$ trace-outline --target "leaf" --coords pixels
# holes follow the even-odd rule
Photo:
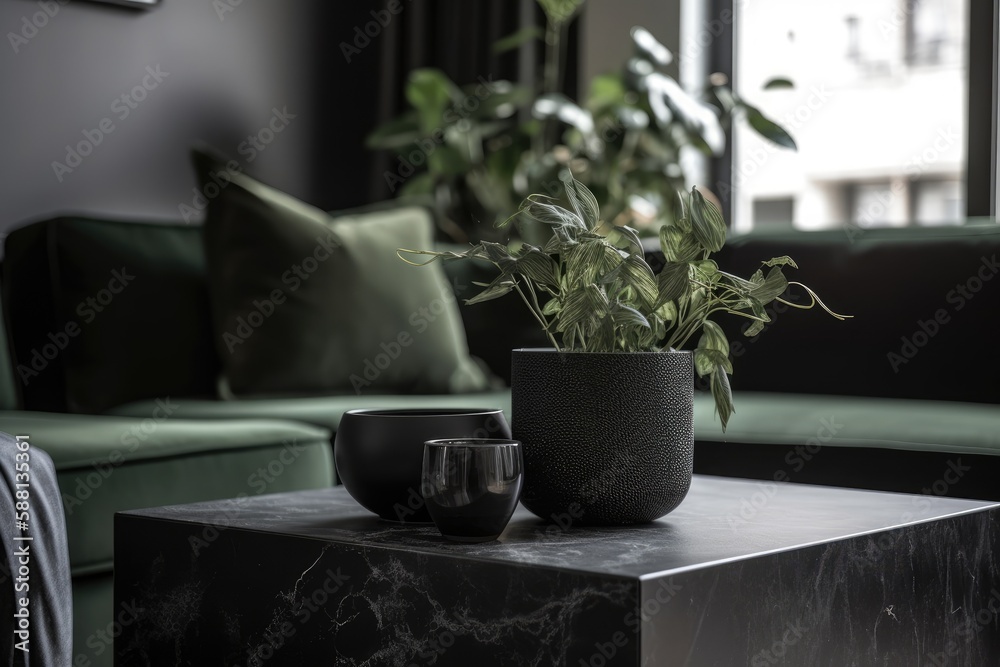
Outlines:
[[[717,366],[711,376],[710,385],[716,408],[724,433],[731,415],[735,412],[732,400],[732,393],[728,377],[725,370],[721,366]]]
[[[500,280],[504,276],[500,276],[497,280],[481,292],[473,297],[465,301],[466,305],[471,305],[484,302],[501,297],[513,290],[516,284],[513,280],[507,279]]]
[[[637,310],[627,305],[620,302],[616,302],[611,305],[609,313],[615,325],[638,325],[647,328],[651,327],[649,321]]]
[[[544,36],[544,30],[537,26],[528,26],[496,41],[492,46],[493,53],[497,54],[518,48],[523,44],[534,39],[542,39]]]
[[[622,102],[627,92],[619,74],[605,74],[594,77],[591,81],[589,97],[586,105],[593,110],[598,110],[616,105]]]
[[[783,77],[776,77],[769,80],[764,84],[763,89],[767,90],[776,89],[790,89],[794,88],[794,84],[790,79]]]
[[[615,225],[608,233],[607,240],[617,247],[625,249],[627,248],[629,252],[643,253],[642,242],[637,232],[633,228],[624,225],[620,226]]]
[[[663,226],[660,230],[660,248],[667,260],[673,262],[688,262],[697,259],[701,254],[701,249],[693,235],[686,233],[676,226]]]
[[[769,303],[779,296],[784,293],[788,286],[788,281],[784,276],[780,267],[773,267],[769,271],[763,283],[751,290],[750,295],[764,304]]]
[[[600,212],[598,203],[592,192],[584,185],[568,174],[563,176],[562,179],[567,195],[575,213],[582,219],[587,229],[592,230],[598,226],[600,219]]]
[[[421,68],[412,71],[409,76],[406,91],[406,97],[412,106],[417,110],[421,132],[426,136],[441,128],[445,125],[444,112],[450,105],[463,99],[463,95],[456,85],[440,70],[433,68]]]
[[[514,269],[536,284],[554,287],[559,286],[559,273],[558,266],[553,258],[545,254],[538,248],[531,246],[526,246],[529,250],[515,259]]]
[[[668,66],[673,60],[673,56],[669,49],[661,43],[646,29],[640,26],[634,26],[630,32],[632,40],[638,52],[643,56],[660,66]]]
[[[718,350],[702,348],[697,348],[694,353],[694,357],[695,369],[700,377],[704,377],[714,372],[717,367],[721,367],[728,372],[732,372],[732,365],[726,354]]]
[[[555,199],[541,195],[531,195],[524,200],[519,211],[532,219],[545,224],[556,226],[568,226],[586,229],[583,219],[578,215],[556,204],[548,203]]]
[[[400,188],[400,196],[415,196],[428,195],[433,193],[435,186],[435,179],[433,175],[425,171],[424,172],[410,176]]]
[[[694,270],[696,279],[704,283],[709,283],[713,284],[717,281],[720,274],[717,263],[710,259],[694,261],[691,265]]]
[[[593,135],[595,128],[593,115],[565,96],[557,93],[550,93],[538,97],[532,106],[532,116],[539,119],[555,118],[579,130],[585,135]]]
[[[607,315],[609,303],[606,294],[595,285],[587,285],[582,288],[571,292],[564,298],[562,310],[559,315],[556,329],[561,332],[565,332],[584,322],[599,320]]]
[[[399,259],[412,266],[422,266],[433,263],[438,260],[461,259],[465,259],[481,257],[482,249],[482,243],[471,247],[467,250],[462,252],[445,251],[418,250],[402,248],[397,248],[396,254]],[[406,254],[415,255],[427,256],[431,258],[423,262],[416,262],[405,257]]]
[[[713,203],[706,201],[697,188],[692,188],[691,195],[691,211],[692,233],[703,248],[713,252],[719,251],[725,243],[726,237],[726,227],[720,211]]]
[[[422,138],[418,122],[418,114],[413,111],[409,111],[379,126],[366,137],[365,142],[366,147],[373,149],[391,149],[410,148],[412,143]]]
[[[729,352],[729,343],[725,334],[719,325],[710,320],[705,320],[702,324],[702,335],[698,344],[698,349],[708,349],[720,351],[727,356]]]
[[[579,7],[583,4],[584,0],[538,0],[538,4],[541,6],[547,17],[552,23],[558,25],[570,19],[575,13]]]
[[[629,255],[621,265],[621,274],[626,285],[634,290],[646,307],[652,309],[658,300],[659,291],[656,277],[649,266],[641,256],[635,255]]]
[[[562,309],[562,305],[559,299],[555,298],[551,298],[545,305],[542,310],[543,315],[549,315],[549,316],[558,314]]]
[[[428,161],[428,168],[431,173],[443,176],[459,176],[468,172],[471,166],[458,150],[450,146],[439,146],[434,152],[429,154]]]
[[[743,331],[744,335],[750,338],[754,337],[761,333],[766,325],[771,319],[760,300],[751,296],[747,296],[747,301],[753,315],[756,319]]]
[[[744,335],[749,338],[752,338],[760,334],[763,330],[765,326],[765,322],[759,320],[755,320],[744,332]]]
[[[529,88],[517,85],[507,80],[492,80],[490,84],[488,96],[483,98],[483,84],[470,85],[464,89],[466,100],[477,99],[478,107],[469,113],[467,108],[463,105],[463,113],[468,113],[470,118],[487,120],[492,119],[507,119],[517,113],[518,109],[530,103],[533,98],[532,92]],[[500,126],[509,130],[509,123],[505,123]]]
[[[490,262],[499,267],[506,277],[511,277],[512,268],[516,261],[511,255],[509,248],[505,245],[492,242],[484,241],[479,244],[480,251],[477,256]]]
[[[598,276],[604,276],[612,272],[624,261],[621,252],[604,242],[602,238],[596,237],[576,245],[565,253],[566,277],[571,287],[591,284],[597,281]]]
[[[797,144],[787,131],[773,121],[768,118],[756,108],[744,103],[742,105],[746,110],[748,123],[757,133],[776,144],[793,150],[797,150]]]
[[[665,322],[672,322],[677,319],[678,311],[676,303],[672,301],[670,301],[658,307],[654,312],[654,314]]]
[[[689,286],[689,265],[685,263],[672,262],[668,261],[657,277],[658,289],[657,308],[668,302],[675,301],[687,293]]]
[[[789,265],[797,269],[798,267],[796,263],[787,255],[773,258],[764,262],[763,261],[763,265],[771,267],[778,266]]]

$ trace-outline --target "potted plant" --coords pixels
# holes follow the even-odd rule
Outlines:
[[[522,504],[543,519],[594,525],[620,525],[653,521],[674,509],[687,493],[692,473],[694,373],[708,378],[720,422],[725,429],[733,411],[729,341],[713,317],[724,312],[753,321],[745,335],[754,336],[770,321],[764,306],[775,300],[805,310],[817,305],[839,320],[805,284],[786,280],[784,269],[797,266],[788,256],[769,259],[747,280],[724,271],[710,257],[726,243],[726,228],[719,210],[695,188],[679,196],[679,216],[659,231],[659,244],[667,263],[657,276],[647,262],[639,235],[632,228],[602,222],[596,197],[569,174],[564,179],[568,208],[549,196],[530,195],[504,226],[521,215],[549,226],[553,236],[541,247],[523,243],[518,247],[483,241],[463,252],[399,249],[400,258],[416,266],[441,260],[478,258],[495,264],[500,274],[468,303],[485,302],[513,292],[522,299],[552,343],[552,350],[518,349],[512,353],[513,436],[524,443],[525,481]],[[804,290],[810,302],[796,303],[781,297],[790,286]],[[429,256],[425,261],[413,261],[408,255]]]
[[[583,0],[537,0],[547,16],[545,32],[529,27],[495,44],[502,51],[544,36],[545,58],[542,77],[531,87],[500,80],[459,86],[438,68],[417,68],[410,73],[404,93],[410,109],[375,129],[365,140],[369,148],[396,151],[392,168],[383,174],[389,191],[405,196],[430,197],[435,203],[444,234],[453,240],[492,240],[493,221],[508,218],[522,196],[533,191],[559,195],[560,173],[567,170],[597,193],[608,221],[630,225],[644,235],[654,235],[661,224],[671,222],[677,214],[674,192],[692,180],[681,159],[684,150],[719,157],[724,153],[733,124],[744,120],[748,128],[776,145],[795,151],[796,145],[789,133],[730,88],[725,75],[713,74],[699,93],[684,90],[667,72],[674,55],[649,31],[637,25],[630,33],[634,51],[616,72],[599,75],[580,87],[588,94],[577,102],[562,94],[567,26],[583,5]],[[786,78],[774,78],[763,87],[770,89],[792,86]]]

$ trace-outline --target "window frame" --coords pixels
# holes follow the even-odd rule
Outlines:
[[[1000,174],[997,167],[998,145],[1000,141],[998,134],[998,85],[1000,49],[1000,1],[969,0],[968,25],[968,94],[966,111],[968,124],[966,143],[965,193],[967,218],[997,216],[1000,191]],[[728,15],[732,20],[720,22],[723,28],[708,51],[709,72],[721,72],[727,76],[735,89],[739,85],[734,73],[735,33],[732,25],[736,22],[734,0],[708,0],[710,19]],[[727,142],[726,153],[710,162],[711,182],[732,184],[732,142]],[[725,196],[720,196],[726,221],[732,226],[732,190]],[[746,4],[747,0],[735,0],[738,5]],[[990,141],[983,141],[982,137],[989,137]]]

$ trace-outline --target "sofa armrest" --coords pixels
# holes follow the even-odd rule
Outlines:
[[[0,412],[0,431],[30,436],[32,445],[47,450],[55,465],[66,518],[72,573],[78,575],[110,571],[113,563],[113,513],[123,510],[323,487],[333,483],[333,466],[327,430],[297,423],[273,420],[187,421],[170,419],[165,402],[146,419],[20,412]]]

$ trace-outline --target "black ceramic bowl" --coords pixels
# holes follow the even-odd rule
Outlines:
[[[521,443],[511,439],[490,439],[460,438],[427,441],[424,450],[423,473],[421,490],[431,517],[444,537],[453,541],[471,543],[495,540],[503,531],[517,506],[523,483],[523,461]]]
[[[334,447],[335,462],[340,479],[352,497],[367,509],[390,521],[430,523],[431,519],[420,491],[424,444],[428,440],[444,438],[510,438],[510,429],[501,409],[416,409],[394,410],[367,409],[346,411],[338,427]]]

